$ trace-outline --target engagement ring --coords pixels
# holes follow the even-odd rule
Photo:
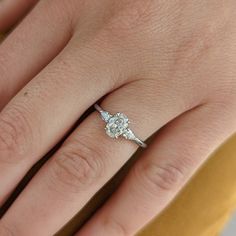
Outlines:
[[[96,110],[100,113],[101,117],[106,123],[105,130],[107,135],[112,138],[124,137],[124,138],[135,142],[135,143],[143,148],[146,148],[147,146],[144,142],[137,137],[136,136],[133,131],[129,128],[129,124],[130,122],[128,118],[125,114],[119,112],[113,115],[106,111],[102,109],[99,105],[95,104],[94,106]]]

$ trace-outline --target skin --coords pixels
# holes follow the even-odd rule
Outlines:
[[[17,184],[34,163],[58,143],[83,113],[103,96],[101,106],[112,113],[122,112],[128,116],[131,122],[130,127],[144,140],[154,134],[153,140],[132,168],[123,183],[111,197],[76,235],[79,236],[124,236],[133,235],[165,208],[212,152],[236,131],[236,20],[235,16],[236,0],[189,1],[135,0],[91,0],[85,1],[79,0],[41,0],[34,8],[3,42],[0,46],[0,92],[1,96],[0,131],[0,201],[2,205]],[[103,122],[95,110],[77,127],[51,159],[43,166],[26,187],[0,221],[0,235],[34,236],[53,235],[86,204],[88,200],[113,176],[138,148],[135,144],[123,139],[114,140],[105,135]],[[31,8],[36,1],[18,1],[23,3],[16,6],[11,0],[4,0],[0,2],[1,29],[7,29]]]

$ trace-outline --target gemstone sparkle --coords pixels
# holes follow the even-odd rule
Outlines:
[[[127,130],[129,123],[128,117],[122,113],[116,113],[116,114],[111,116],[108,120],[105,128],[107,135],[113,138],[117,138],[125,133]]]

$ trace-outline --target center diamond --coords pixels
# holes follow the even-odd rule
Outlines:
[[[105,128],[107,135],[108,135],[113,138],[117,138],[121,135],[127,130],[129,123],[128,117],[122,113],[116,113],[115,115],[111,116],[109,120],[108,120]]]

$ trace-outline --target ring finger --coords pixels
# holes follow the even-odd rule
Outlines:
[[[96,111],[85,119],[79,127],[71,135],[66,141],[58,152],[54,156],[40,171],[33,179],[8,211],[1,221],[0,232],[9,227],[14,234],[21,235],[52,235],[56,232],[82,208],[87,202],[119,169],[129,158],[135,151],[137,147],[134,143],[122,139],[114,140],[107,137],[103,129],[104,123],[100,118]],[[136,92],[142,90],[143,94],[149,94],[152,99],[156,94],[156,83],[140,80],[126,85],[117,90],[108,96],[103,102],[102,106],[113,114],[118,111],[122,111],[130,118],[132,127],[137,134],[144,139],[148,137],[165,124],[189,108],[187,105],[183,108],[182,97],[160,89],[158,98],[154,103],[148,98],[140,99],[140,95]],[[34,212],[34,217],[32,218],[32,212]]]

